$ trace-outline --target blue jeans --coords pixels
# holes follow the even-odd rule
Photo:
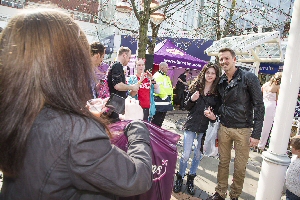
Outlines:
[[[198,133],[196,133],[191,131],[185,130],[184,133],[184,137],[183,152],[182,156],[180,160],[179,172],[182,177],[184,177],[188,162],[191,152],[194,139],[197,138],[197,146],[195,146],[194,151],[194,156],[192,162],[192,163],[189,174],[196,174],[197,169],[199,165],[201,158],[202,155],[201,154],[200,147],[201,149],[201,141],[203,134],[203,133],[196,134]]]
[[[299,197],[293,193],[291,192],[287,189],[286,192],[286,200],[300,200],[300,197]]]

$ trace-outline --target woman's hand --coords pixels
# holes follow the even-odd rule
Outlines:
[[[204,115],[211,120],[216,120],[216,117],[214,113],[212,112],[211,107],[208,107],[208,109],[204,110]]]
[[[93,115],[97,117],[100,117],[101,114],[109,109],[110,108],[105,107],[105,105],[107,102],[109,98],[108,96],[107,98],[103,99],[100,98],[92,99],[88,101],[87,100],[87,104],[86,106]]]
[[[147,76],[149,80],[152,80],[153,76],[152,78],[152,73],[147,70],[146,73]]]
[[[199,100],[197,99],[201,96],[200,95],[199,91],[197,91],[191,96],[191,100],[194,101]]]

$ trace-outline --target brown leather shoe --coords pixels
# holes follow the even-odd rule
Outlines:
[[[216,192],[213,196],[210,197],[206,200],[224,200],[226,199],[222,197],[219,195],[220,194]]]

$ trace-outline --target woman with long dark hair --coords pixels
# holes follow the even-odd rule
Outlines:
[[[20,14],[12,18],[0,35],[0,170],[5,174],[1,194],[2,199],[25,199],[115,199],[119,196],[130,196],[146,192],[152,185],[152,165],[149,132],[144,124],[140,122],[134,122],[125,130],[128,140],[128,152],[124,152],[110,143],[110,134],[104,119],[93,116],[86,106],[86,101],[92,98],[91,83],[94,75],[91,61],[90,48],[85,35],[76,23],[68,15],[52,10],[31,10]]]
[[[205,65],[198,76],[192,83],[189,87],[189,91],[185,103],[185,108],[189,111],[186,122],[184,126],[184,137],[183,152],[180,161],[179,172],[176,173],[177,179],[174,186],[173,190],[176,194],[181,190],[183,178],[186,174],[186,170],[191,152],[194,139],[198,140],[195,145],[194,154],[189,174],[187,176],[187,190],[189,194],[194,195],[194,179],[196,176],[196,172],[202,156],[200,149],[202,144],[202,138],[206,132],[209,122],[217,119],[215,114],[220,104],[219,96],[217,90],[217,86],[219,78],[219,67],[214,64],[210,63]]]

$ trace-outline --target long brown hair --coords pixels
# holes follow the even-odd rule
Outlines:
[[[274,74],[271,78],[269,82],[270,82],[270,85],[280,85],[281,84],[282,72],[278,72]]]
[[[104,125],[103,120],[94,118],[85,106],[87,100],[92,98],[91,87],[91,82],[93,75],[90,53],[90,49],[85,35],[76,23],[67,15],[54,10],[33,10],[27,11],[12,18],[0,36],[0,144],[0,170],[9,175],[16,175],[20,169],[22,165],[26,148],[26,142],[32,125],[42,108],[46,105],[65,113],[78,115],[89,118],[92,118]]]
[[[214,69],[216,74],[216,78],[213,83],[211,87],[210,93],[213,94],[217,94],[217,86],[219,79],[219,67],[215,64],[211,63],[207,63],[209,64],[206,64],[198,75],[194,80],[189,87],[189,92],[191,93],[195,93],[193,92],[199,91],[202,95],[204,94],[205,82],[205,75],[206,71],[210,68],[212,68]]]

